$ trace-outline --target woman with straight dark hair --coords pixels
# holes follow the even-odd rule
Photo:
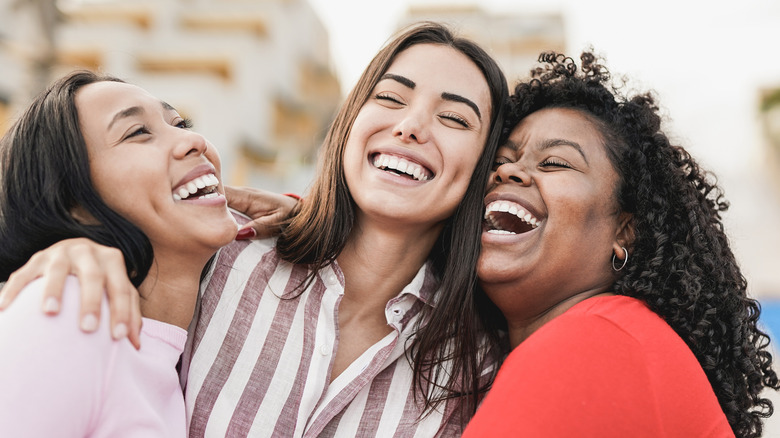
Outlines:
[[[108,325],[93,317],[84,321],[87,329],[105,332],[103,336],[88,336],[77,329],[69,316],[77,314],[81,292],[88,293],[74,276],[65,278],[64,301],[46,299],[43,305],[50,310],[62,310],[60,317],[48,318],[40,313],[39,304],[43,299],[41,279],[29,284],[15,306],[0,314],[0,425],[3,435],[19,437],[182,436],[186,434],[185,408],[176,369],[196,303],[200,274],[209,259],[236,235],[237,227],[227,208],[219,178],[219,158],[214,148],[202,136],[189,130],[189,125],[172,107],[137,87],[114,78],[77,71],[57,81],[33,103],[0,141],[0,280],[4,280],[36,252],[64,239],[79,237],[91,239],[113,249],[108,253],[125,261],[126,277],[138,288],[144,324],[140,337],[144,344],[138,351],[127,342],[111,342]],[[113,328],[114,338],[126,336],[129,327],[122,325]]]
[[[199,312],[184,357],[182,375],[190,420],[190,436],[458,436],[487,388],[496,352],[486,350],[474,312],[459,294],[476,280],[474,269],[478,252],[482,193],[499,137],[507,82],[494,60],[473,42],[455,36],[442,25],[426,23],[407,28],[390,41],[370,63],[338,114],[320,152],[319,171],[302,207],[278,238],[234,243],[221,250],[204,280]],[[462,333],[427,324],[432,318],[462,321]],[[452,335],[464,337],[457,350],[467,359],[449,362]]]

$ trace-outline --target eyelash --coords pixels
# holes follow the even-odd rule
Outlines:
[[[571,168],[571,166],[564,162],[553,158],[548,158],[539,165],[542,167],[556,167]]]
[[[492,171],[496,171],[501,165],[511,163],[509,162],[512,162],[505,158],[500,158],[495,160],[492,164]]]
[[[469,128],[471,127],[469,123],[464,119],[456,114],[452,113],[446,113],[440,116],[442,118],[451,120],[459,124],[465,128]]]
[[[375,97],[375,99],[380,100],[385,100],[390,101],[397,104],[403,104],[398,99],[389,94],[383,93],[378,93]]]
[[[188,118],[184,118],[174,125],[172,125],[176,127],[182,129],[191,129],[193,126],[192,120]],[[125,139],[129,139],[136,136],[146,134],[150,134],[150,132],[144,124],[141,127],[126,136]]]
[[[174,126],[184,129],[190,129],[193,127],[193,123],[191,119],[187,118],[184,118]]]
[[[444,119],[447,119],[459,124],[465,128],[470,128],[471,126],[466,120],[456,114],[452,113],[445,113],[445,114],[438,116]],[[375,99],[380,100],[386,100],[403,106],[403,103],[394,97],[388,94],[380,93],[375,95]]]

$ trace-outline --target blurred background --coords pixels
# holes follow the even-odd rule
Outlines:
[[[668,133],[717,175],[732,206],[724,221],[749,285],[749,292],[763,303],[762,321],[775,336],[780,336],[780,109],[780,2],[771,0],[688,2],[676,0],[629,2],[614,0],[397,0],[391,1],[333,0],[0,0],[0,134],[6,131],[20,110],[53,79],[78,67],[116,75],[142,87],[173,105],[219,148],[223,161],[223,175],[227,183],[305,194],[312,175],[318,147],[338,106],[381,45],[400,27],[425,18],[446,22],[462,35],[477,40],[498,60],[511,84],[526,76],[541,50],[559,50],[575,57],[589,46],[604,57],[613,74],[629,76],[628,89],[642,91],[653,89],[659,97]],[[780,413],[768,422],[767,436],[780,436]]]

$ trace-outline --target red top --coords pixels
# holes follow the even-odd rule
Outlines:
[[[500,370],[493,387],[464,433],[463,438],[520,436],[527,437],[734,437],[733,433],[704,372],[690,349],[669,325],[637,299],[621,296],[606,296],[585,300],[542,327],[512,351]]]

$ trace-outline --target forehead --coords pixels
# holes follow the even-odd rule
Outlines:
[[[78,90],[75,95],[75,103],[83,126],[95,122],[109,122],[117,112],[133,106],[138,106],[149,109],[162,109],[162,102],[150,94],[145,90],[135,85],[119,82],[103,81],[86,85]]]
[[[487,81],[478,66],[468,57],[454,48],[444,45],[423,43],[414,45],[398,53],[386,72],[400,75],[411,79],[419,86],[424,86],[438,93],[444,92],[457,94],[470,99],[478,105],[484,115],[490,111],[490,91]]]
[[[519,147],[535,143],[539,140],[548,139],[563,139],[577,141],[583,148],[596,149],[603,149],[603,138],[596,124],[588,115],[576,109],[564,108],[547,108],[535,112],[525,117],[510,133],[509,140],[514,146]]]

